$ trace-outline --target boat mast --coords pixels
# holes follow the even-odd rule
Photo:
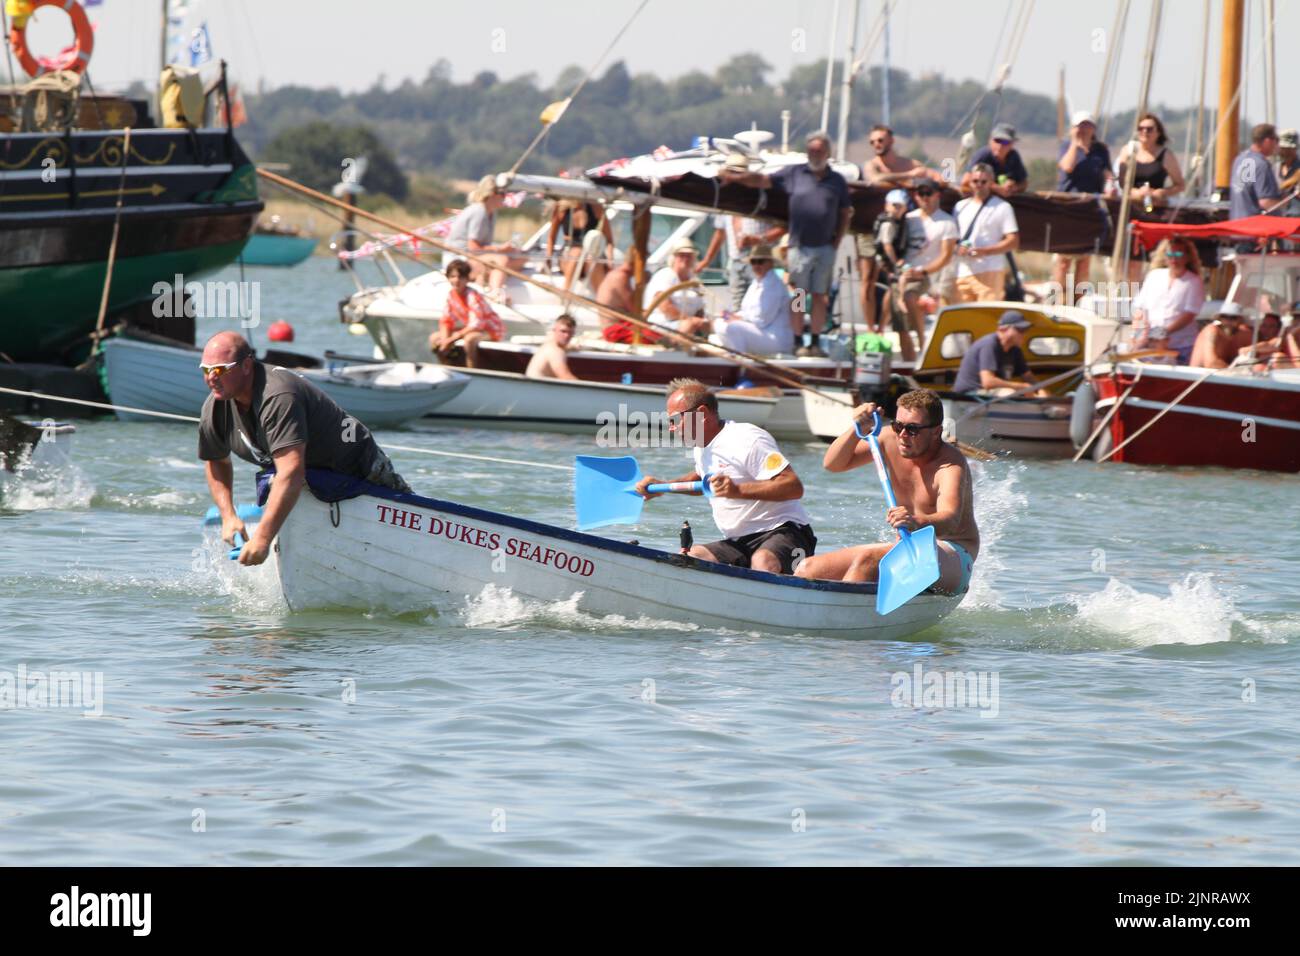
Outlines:
[[[861,7],[861,0],[853,0],[853,8],[852,25],[843,63],[841,97],[839,108],[837,157],[842,160],[847,160],[847,143],[852,85],[855,72],[854,67],[856,39],[858,32]]]
[[[162,72],[166,69],[168,57],[169,11],[169,0],[161,0],[161,19],[159,61],[156,100],[156,122],[160,127],[163,123],[162,86]]]
[[[1238,88],[1240,79],[1242,55],[1242,31],[1245,0],[1223,0],[1223,16],[1221,33],[1218,126],[1215,149],[1215,188],[1226,195],[1229,190],[1232,166],[1238,152],[1239,136]]]
[[[829,114],[834,62],[834,48],[836,36],[838,29],[839,0],[835,0],[833,8],[832,21],[824,88],[820,129],[825,132],[829,126]]]
[[[885,126],[889,126],[891,121],[891,102],[890,79],[891,52],[890,45],[890,4],[887,0],[883,9],[884,25],[884,42],[882,80],[882,122]]]
[[[1276,106],[1276,70],[1274,33],[1275,21],[1275,11],[1274,0],[1264,0],[1264,37],[1265,69],[1265,121],[1270,124],[1275,124],[1277,119]]]
[[[1118,226],[1116,230],[1112,255],[1109,265],[1110,278],[1113,283],[1120,278],[1119,269],[1121,258],[1127,251],[1130,238],[1128,233],[1131,191],[1135,180],[1137,161],[1137,144],[1133,132],[1129,130],[1128,160],[1122,173],[1121,194],[1121,203]],[[1144,53],[1143,72],[1136,117],[1142,116],[1148,109],[1150,87],[1163,10],[1163,0],[1153,0],[1152,4],[1146,48]]]

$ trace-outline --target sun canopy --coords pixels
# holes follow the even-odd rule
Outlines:
[[[1213,240],[1222,239],[1286,239],[1300,237],[1300,218],[1286,218],[1268,215],[1258,215],[1235,220],[1202,224],[1138,222],[1133,223],[1134,232],[1144,247],[1150,249],[1166,238],[1177,236],[1189,239]]]

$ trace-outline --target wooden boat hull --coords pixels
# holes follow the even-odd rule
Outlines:
[[[114,404],[177,415],[198,416],[209,391],[197,369],[200,353],[197,349],[169,346],[118,337],[103,342],[104,365],[110,397]],[[435,366],[397,368],[397,372],[406,372],[407,385],[390,385],[374,377],[396,368],[388,365],[346,368],[334,374],[324,370],[294,370],[317,385],[346,411],[371,428],[393,427],[422,417],[444,403],[452,400],[469,385],[468,379],[454,371]],[[158,421],[157,417],[118,410],[117,417],[125,421]]]
[[[901,639],[932,627],[960,603],[961,597],[925,593],[885,618],[875,614],[875,585],[812,581],[718,565],[455,503],[409,495],[395,495],[369,485],[365,494],[330,505],[304,493],[282,528],[276,542],[278,576],[290,609],[345,607],[405,611],[435,607],[453,610],[492,587],[509,590],[512,596],[544,602],[575,601],[577,610],[599,617],[617,615],[620,621],[669,621],[746,631],[813,634],[849,638]]]
[[[632,426],[643,422],[641,438],[648,438],[650,426],[661,422],[665,414],[666,390],[661,386],[635,385],[529,378],[517,373],[475,369],[456,369],[471,378],[471,383],[462,393],[429,414],[428,418],[468,427],[494,427],[579,434],[611,435],[610,429],[617,430],[619,421],[628,422],[623,431],[632,436]],[[721,417],[765,427],[779,399],[761,396],[720,395],[719,410]],[[659,433],[657,425],[650,430]]]
[[[1114,454],[1111,460],[1144,465],[1206,466],[1300,473],[1300,370],[1280,370],[1257,375],[1244,368],[1212,374],[1140,436]],[[1096,413],[1098,422],[1111,411],[1117,400],[1133,385],[1133,390],[1108,425],[1110,447],[1118,447],[1150,422],[1205,373],[1205,369],[1123,362],[1099,368],[1091,378],[1097,393]]]

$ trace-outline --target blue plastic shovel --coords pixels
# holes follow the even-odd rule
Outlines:
[[[236,509],[238,517],[246,523],[259,521],[263,514],[263,510],[259,505],[239,505]],[[220,511],[215,506],[211,506],[205,515],[203,522],[204,526],[220,525],[221,521]],[[229,553],[230,560],[237,560],[241,552],[244,543],[243,536],[236,531],[233,542],[234,546]]]
[[[927,526],[913,533],[902,527],[896,529],[901,538],[880,561],[876,608],[878,614],[886,615],[905,604],[938,581],[940,573],[934,527]],[[858,437],[869,442],[876,468],[889,508],[895,508],[897,504],[876,436],[881,430],[881,418],[878,412],[873,412],[874,428],[869,434],[864,435],[855,421],[854,428]]]
[[[584,531],[610,524],[633,524],[640,520],[645,499],[636,491],[636,485],[643,477],[636,459],[629,456],[614,458],[591,456],[575,456],[574,498],[579,530]],[[711,495],[707,475],[699,481],[687,482],[655,483],[648,486],[647,491],[654,493],[683,493],[700,492]]]

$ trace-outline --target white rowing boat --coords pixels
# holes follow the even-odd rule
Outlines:
[[[613,383],[530,378],[514,372],[462,368],[457,370],[472,379],[464,391],[425,417],[459,425],[584,434],[595,434],[608,427],[627,435],[639,424],[642,435],[658,434],[666,416],[666,388],[661,385],[625,385]],[[720,417],[764,427],[780,399],[774,395],[727,392],[718,395]]]
[[[372,364],[342,364],[329,368],[292,368],[294,372],[318,386],[345,411],[370,427],[392,427],[421,417],[456,396],[468,386],[469,378],[443,366],[406,363],[376,363]],[[105,340],[102,345],[109,396],[114,404],[130,408],[197,417],[209,391],[198,369],[200,349],[119,336]],[[123,421],[153,421],[157,418],[136,412],[118,410],[117,415]]]
[[[900,639],[931,627],[956,608],[962,597],[925,592],[884,618],[875,612],[876,585],[806,580],[716,564],[447,501],[397,493],[353,480],[349,492],[358,496],[330,504],[304,493],[280,530],[275,550],[280,584],[290,609],[345,607],[402,611],[459,605],[493,585],[515,596],[545,602],[576,600],[578,610],[596,616],[675,621],[746,631],[813,634],[853,638]],[[338,475],[311,471],[308,480],[318,490]]]

